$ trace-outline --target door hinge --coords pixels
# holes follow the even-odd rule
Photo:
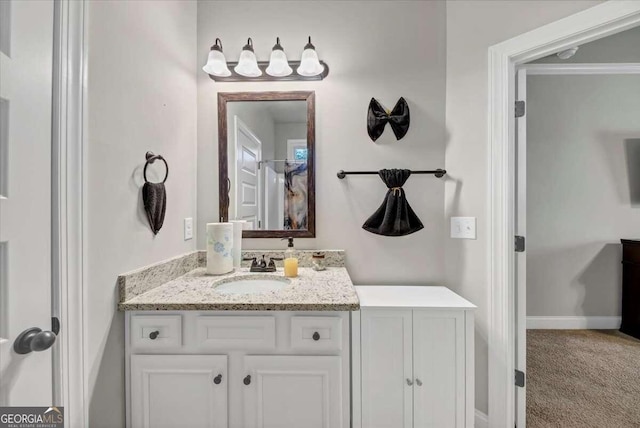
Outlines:
[[[525,377],[526,379],[525,373],[521,371],[516,369],[515,372],[515,385],[518,387],[524,387],[525,385]]]
[[[525,250],[525,237],[521,236],[515,236],[515,251],[518,252],[524,252]]]
[[[258,228],[261,228],[261,220],[258,220]]]
[[[526,102],[524,101],[516,101],[515,104],[515,117],[518,118],[525,116],[526,110]]]

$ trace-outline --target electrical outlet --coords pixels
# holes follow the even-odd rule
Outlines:
[[[184,241],[189,240],[193,238],[193,219],[191,218],[185,218],[184,221]]]
[[[451,217],[451,238],[464,239],[476,239],[476,217]]]

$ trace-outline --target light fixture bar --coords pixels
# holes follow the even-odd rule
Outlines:
[[[300,64],[300,61],[289,61],[289,65],[294,70],[289,76],[276,77],[268,75],[265,71],[269,64],[269,61],[258,61],[257,63],[260,70],[263,72],[261,76],[253,77],[248,77],[237,74],[234,70],[235,66],[239,63],[235,62],[228,62],[227,65],[231,72],[231,75],[227,77],[208,75],[211,79],[217,82],[254,82],[277,81],[319,81],[324,79],[329,73],[329,66],[321,60],[320,64],[324,66],[324,70],[321,74],[314,76],[300,76],[296,71]]]

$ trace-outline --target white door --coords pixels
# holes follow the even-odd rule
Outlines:
[[[463,313],[447,311],[427,311],[413,310],[413,357],[414,379],[414,398],[413,402],[414,428],[465,428],[465,326]]]
[[[244,385],[244,404],[245,428],[347,428],[343,424],[341,356],[245,356],[244,361],[245,372]]]
[[[227,355],[132,355],[131,360],[131,410],[132,428],[227,428]]]
[[[515,334],[515,369],[526,374],[526,252],[517,252],[515,259]],[[515,190],[516,194],[515,203],[515,234],[526,238],[526,115],[516,119],[516,183]],[[522,428],[526,427],[526,385],[515,388],[516,418],[516,426]],[[526,101],[526,70],[519,70],[517,74],[516,97],[518,101]]]
[[[255,230],[262,229],[261,206],[261,198],[263,197],[261,189],[260,162],[262,159],[262,146],[261,142],[253,132],[236,116],[234,119],[235,125],[235,153],[236,157],[235,166],[235,190],[234,194],[235,204],[235,213],[236,219],[245,220],[251,224],[250,228]]]
[[[51,184],[53,37],[54,1],[14,1],[1,0],[0,5],[0,405],[23,406],[52,406],[52,352],[50,347],[53,343],[51,294],[52,280],[51,257]],[[24,337],[22,352],[36,350],[40,352],[18,353],[14,348],[14,343],[21,333],[32,328],[30,336]],[[39,334],[35,327],[46,331]]]
[[[413,399],[412,324],[412,310],[388,310],[362,309],[361,314],[362,411],[362,426],[368,428],[411,428],[413,423],[412,417]]]

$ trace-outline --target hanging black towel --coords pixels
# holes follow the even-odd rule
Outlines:
[[[418,231],[424,228],[422,223],[410,206],[405,196],[405,193],[402,187],[411,174],[410,170],[403,169],[379,170],[380,177],[389,189],[382,204],[370,218],[364,223],[363,228],[372,233],[387,236],[404,236]]]
[[[155,183],[145,182],[142,189],[144,206],[150,226],[154,234],[157,235],[163,225],[166,208],[166,192],[164,183]]]

